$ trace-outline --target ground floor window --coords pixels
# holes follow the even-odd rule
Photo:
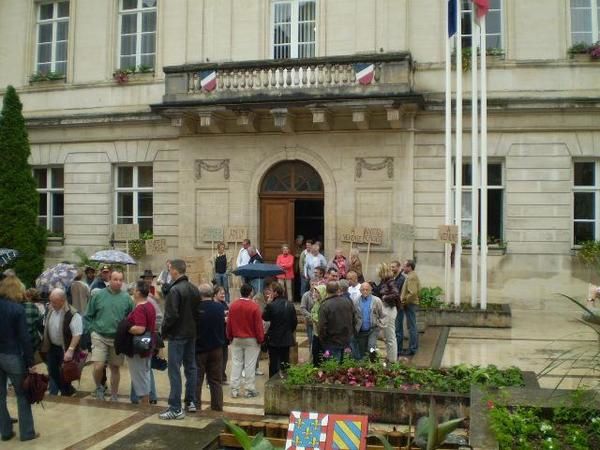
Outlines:
[[[132,166],[122,166],[120,165],[115,167],[115,214],[116,224],[139,224],[140,233],[152,231],[153,223],[153,167],[148,165]]]
[[[600,165],[600,161],[578,161],[574,163],[573,174],[573,242],[575,245],[579,245],[586,241],[597,240],[600,234],[598,216],[600,198],[599,194],[600,190],[599,175]]]
[[[38,218],[40,225],[44,227],[51,233],[62,234],[64,231],[64,169],[61,167],[41,167],[33,169],[33,173],[39,198],[39,209]]]

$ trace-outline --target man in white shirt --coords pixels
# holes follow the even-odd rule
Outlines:
[[[354,300],[361,295],[360,288],[360,283],[358,283],[358,274],[354,271],[348,271],[346,278],[349,284],[348,293],[353,301]]]
[[[64,361],[71,361],[79,347],[79,343],[83,330],[82,317],[67,301],[65,292],[61,289],[54,289],[50,295],[50,309],[45,321],[44,340],[42,346],[42,351],[47,353],[47,363],[49,376],[54,381],[50,391],[50,395],[57,395],[59,390],[62,396],[72,396],[76,391],[70,383],[64,383],[60,374],[60,369]]]
[[[324,256],[320,252],[320,245],[316,243],[312,245],[311,252],[306,256],[304,266],[304,274],[306,278],[311,279],[314,277],[314,270],[318,267],[326,268],[327,262]]]
[[[250,260],[250,256],[248,252],[248,248],[252,245],[249,239],[245,239],[242,243],[242,247],[239,252],[238,254],[237,261],[237,267],[243,266],[248,264]]]

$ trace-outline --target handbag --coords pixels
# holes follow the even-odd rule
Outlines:
[[[147,329],[144,333],[140,335],[134,335],[132,345],[133,343],[133,353],[140,355],[144,355],[153,350],[153,332]],[[148,319],[148,314],[146,308],[144,308],[144,312],[146,315],[146,319]],[[149,321],[146,322],[149,323]]]
[[[168,364],[166,359],[162,358],[157,355],[153,355],[151,359],[151,368],[156,370],[163,371],[167,369]]]
[[[49,379],[47,375],[43,374],[35,373],[28,373],[26,377],[24,378],[22,386],[24,392],[27,399],[30,404],[39,403],[43,400],[45,393],[48,388]]]

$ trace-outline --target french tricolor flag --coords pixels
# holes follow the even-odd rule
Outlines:
[[[356,76],[356,81],[363,85],[367,85],[371,84],[374,78],[374,64],[366,63],[359,63],[354,65],[354,68]]]
[[[212,91],[216,88],[217,84],[217,75],[215,70],[210,71],[205,71],[199,72],[198,76],[200,80],[200,88],[208,92]]]

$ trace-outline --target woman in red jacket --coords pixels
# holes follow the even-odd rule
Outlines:
[[[284,270],[284,274],[277,275],[278,280],[286,292],[286,296],[288,300],[293,301],[293,288],[292,290],[294,275],[294,256],[290,253],[288,245],[282,245],[282,254],[278,255],[276,260],[276,264]]]

